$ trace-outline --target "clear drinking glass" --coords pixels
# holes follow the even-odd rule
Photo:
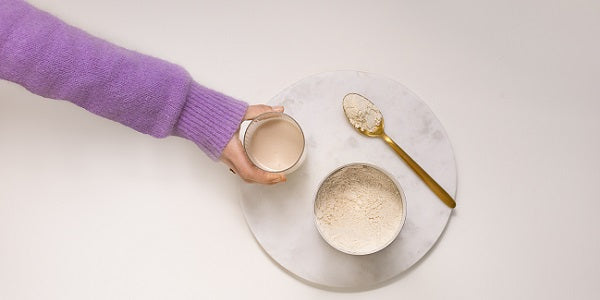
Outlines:
[[[302,129],[296,120],[287,114],[279,112],[269,112],[261,114],[252,120],[244,121],[241,126],[240,133],[240,139],[244,147],[246,154],[251,162],[259,168],[268,172],[278,173],[282,172],[288,174],[298,169],[305,159],[306,155],[306,140]]]

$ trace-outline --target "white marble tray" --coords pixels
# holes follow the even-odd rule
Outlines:
[[[303,166],[294,173],[289,175],[286,183],[273,186],[242,185],[242,206],[247,222],[257,241],[278,264],[300,278],[320,286],[342,288],[369,288],[388,280],[408,269],[423,257],[433,246],[443,231],[452,211],[441,202],[381,139],[360,136],[346,121],[342,107],[342,99],[347,93],[356,92],[367,97],[380,108],[384,116],[386,132],[454,197],[457,183],[455,161],[450,142],[442,126],[430,109],[415,95],[399,83],[384,77],[356,71],[335,71],[308,77],[282,91],[270,101],[270,105],[284,105],[286,112],[296,118],[305,132],[308,148],[307,158]],[[399,236],[390,246],[374,254],[363,256],[354,256],[342,253],[329,246],[320,236],[314,224],[313,211],[313,199],[320,182],[329,172],[342,165],[351,162],[366,162],[379,166],[394,176],[403,188],[406,195],[407,207],[407,220]]]

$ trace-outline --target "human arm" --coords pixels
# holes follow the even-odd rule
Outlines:
[[[156,137],[179,136],[194,141],[212,160],[227,159],[223,155],[225,149],[235,137],[235,133],[247,110],[246,103],[207,88],[195,82],[183,68],[165,61],[114,45],[67,24],[53,16],[19,0],[0,0],[0,78],[18,83],[33,93],[49,98],[69,101],[93,113],[121,123],[136,130]],[[262,175],[257,182],[270,182]]]

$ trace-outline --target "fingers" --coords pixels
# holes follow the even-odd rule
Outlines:
[[[244,117],[245,120],[250,120],[256,117],[261,114],[268,112],[283,112],[284,110],[283,106],[270,106],[262,104],[258,104],[260,105],[253,105],[249,106]]]
[[[224,162],[240,177],[247,182],[266,184],[273,184],[286,181],[286,176],[282,173],[273,173],[267,172],[256,167],[247,157],[239,140],[234,137],[229,142],[223,152],[221,159]]]
[[[251,183],[270,184],[274,184],[286,181],[285,175],[278,173],[273,173],[267,172],[258,168],[252,164],[248,161],[244,162],[237,162],[238,174],[241,178],[247,182]]]

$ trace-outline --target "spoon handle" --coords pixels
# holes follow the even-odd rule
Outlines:
[[[409,166],[425,183],[447,206],[451,208],[455,208],[456,202],[452,198],[431,176],[423,169],[404,151],[388,136],[384,133],[382,137],[385,141]]]

